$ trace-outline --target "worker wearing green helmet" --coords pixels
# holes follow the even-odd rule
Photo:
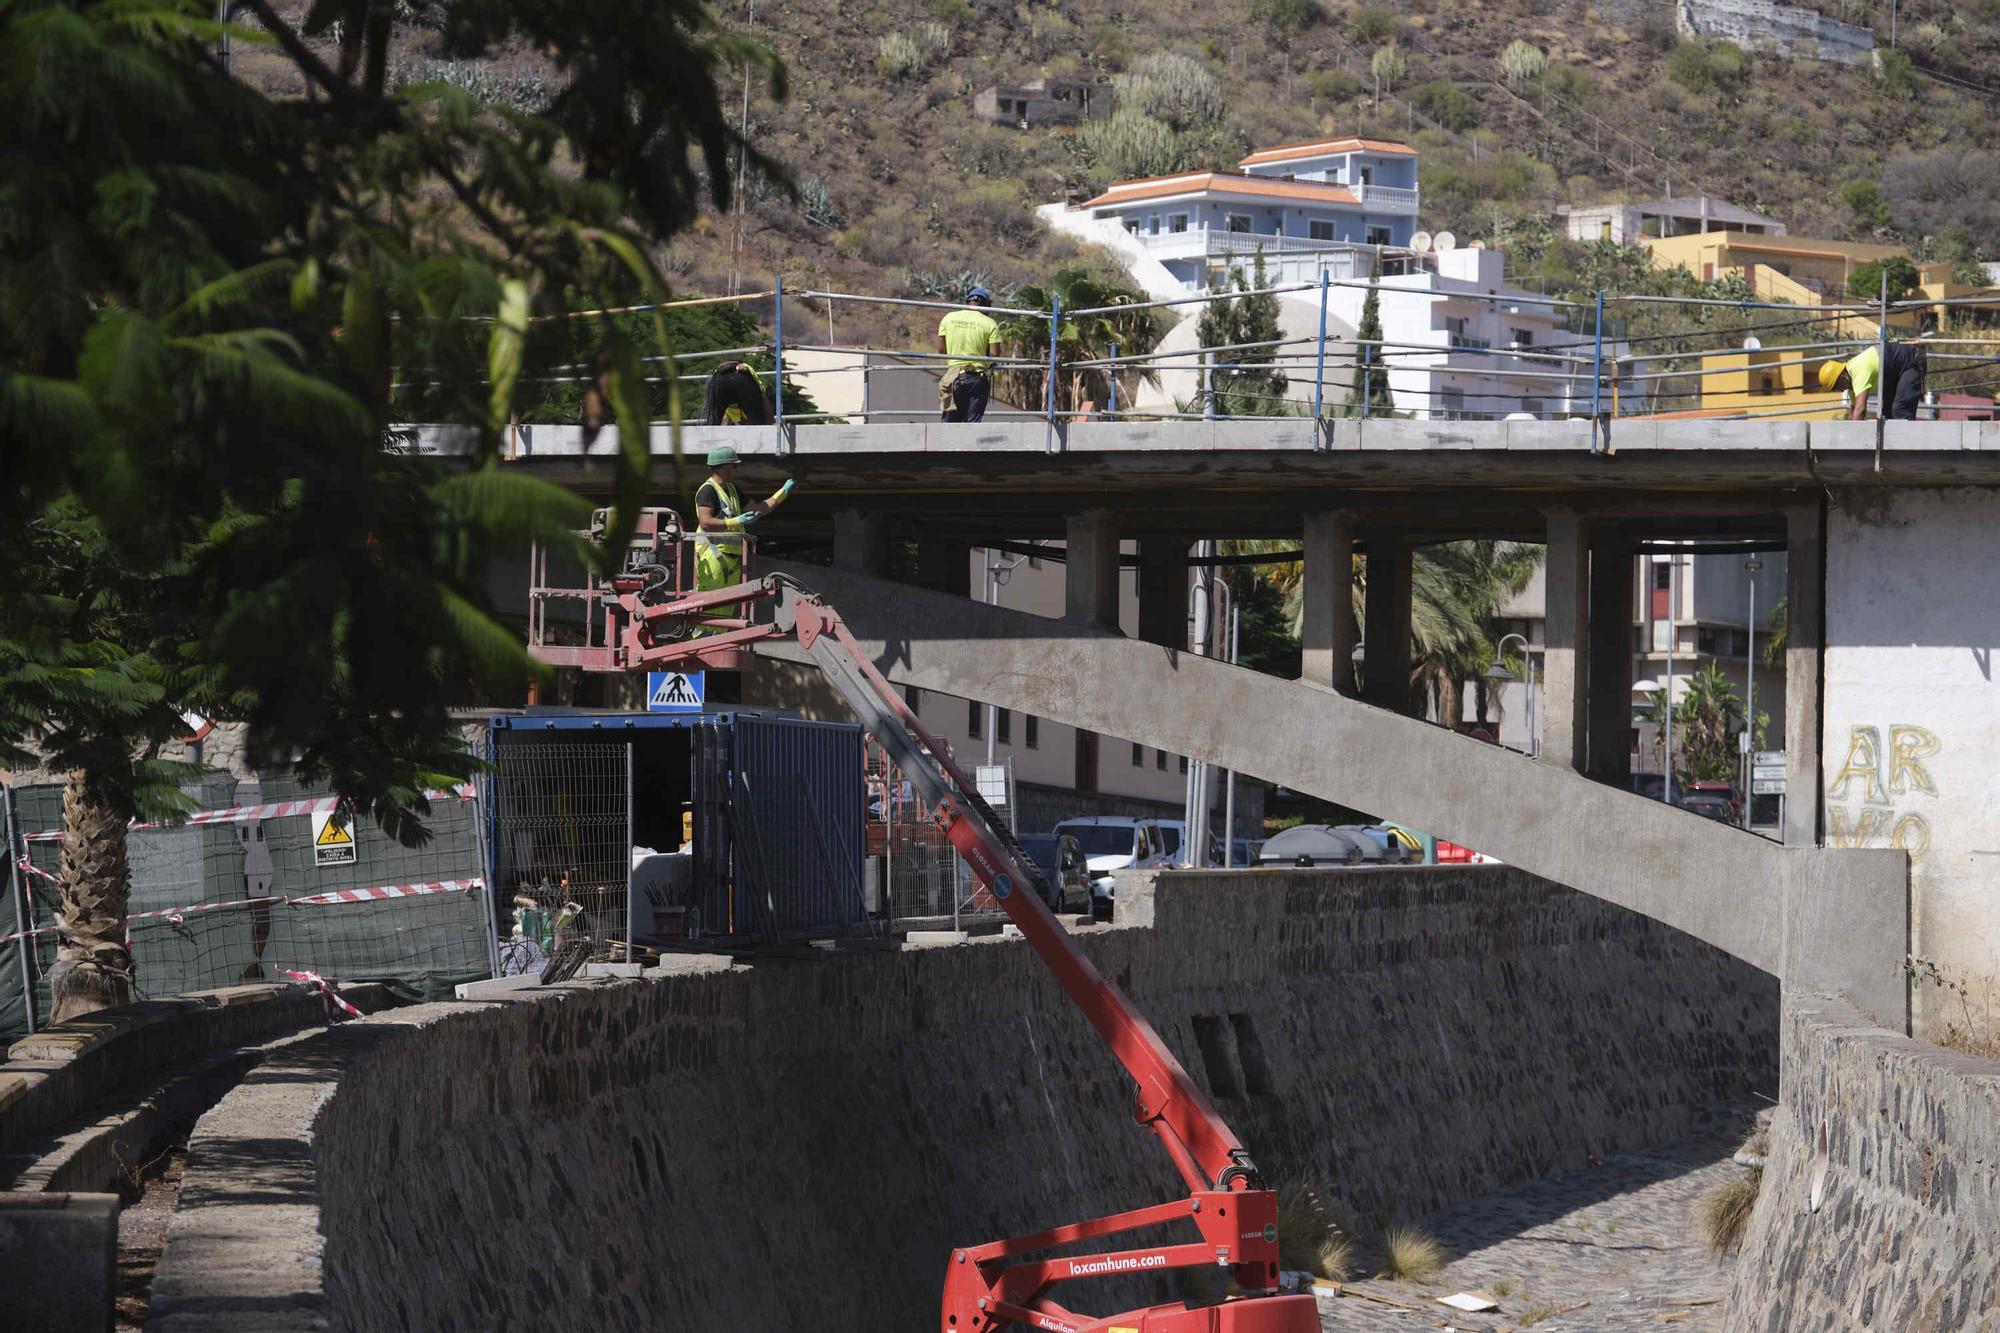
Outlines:
[[[733,447],[722,445],[709,450],[706,458],[711,474],[696,492],[696,531],[697,589],[703,591],[726,587],[741,581],[746,531],[786,500],[795,483],[789,478],[766,500],[743,502],[735,485],[740,459]]]

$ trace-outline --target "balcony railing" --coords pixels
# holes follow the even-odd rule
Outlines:
[[[1395,187],[1357,183],[1348,187],[1361,203],[1366,207],[1403,212],[1415,212],[1420,204],[1420,189]]]

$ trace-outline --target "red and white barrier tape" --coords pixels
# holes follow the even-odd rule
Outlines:
[[[334,891],[292,898],[268,896],[151,910],[127,915],[126,924],[148,919],[171,918],[177,922],[185,915],[228,908],[262,905],[329,905],[343,903],[373,901],[447,893],[476,892],[484,887],[482,880],[471,879],[413,883]],[[9,943],[23,938],[56,933],[58,926],[48,925],[0,937],[0,944]]]
[[[225,823],[246,822],[291,816],[331,813],[340,804],[337,796],[264,804],[194,812],[179,826],[156,823],[134,823],[128,826],[128,831],[150,830],[165,827],[190,827]],[[476,797],[476,789],[470,782],[447,789],[428,789],[423,793],[428,800],[447,800],[470,801]],[[60,841],[65,835],[58,829],[24,834],[24,840],[31,842]]]
[[[484,887],[481,880],[451,880],[331,891],[289,899],[292,905],[321,905],[382,900],[447,893],[472,892]]]
[[[363,1016],[357,1008],[340,996],[332,984],[316,972],[284,969],[286,974],[309,989],[318,991],[326,1005],[328,1016],[331,1021],[336,1010],[345,1012],[348,1016],[357,1018]]]

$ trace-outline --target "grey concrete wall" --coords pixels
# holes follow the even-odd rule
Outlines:
[[[1906,1023],[1907,996],[1897,969],[1907,950],[1907,858],[1897,850],[1786,848],[1665,805],[1303,682],[1291,682],[1064,621],[1008,611],[841,571],[771,563],[823,595],[888,679],[1022,711],[1194,757],[1415,827],[1653,917],[1779,976],[1848,995],[1894,1027]]]
[[[1836,999],[1801,997],[1788,1001],[1782,1022],[1782,1101],[1773,1118],[1768,1162],[1730,1294],[1727,1328],[1733,1333],[1812,1333],[1854,1330],[1991,1330],[2000,1322],[2000,1063],[1946,1050],[1878,1028],[1850,1005]]]
[[[1992,575],[2000,556],[2000,490],[1962,487],[1878,493],[1837,490],[1829,503],[1825,608],[1823,774],[1826,840],[1836,847],[1899,847],[1911,856],[1911,952],[1934,961],[1978,995],[2000,995],[2000,833],[1993,814],[2000,805],[2000,676],[1994,661],[2000,638],[2000,601]],[[1925,1035],[1942,1020],[1933,1010],[1940,992],[1928,986],[1917,993],[1917,1033]],[[2000,1015],[1982,1003],[1984,1024],[2000,1025]]]
[[[175,1227],[152,1326],[193,1328],[200,1313],[305,1306],[342,1328],[635,1327],[732,1330],[824,1327],[913,1328],[932,1322],[948,1247],[1177,1197],[1177,1180],[1155,1142],[1130,1121],[1131,1085],[1023,942],[758,965],[565,991],[516,1005],[433,1005],[344,1026],[276,1058],[201,1122]],[[1362,1230],[1610,1152],[1677,1139],[1700,1106],[1771,1085],[1777,988],[1758,972],[1660,924],[1504,867],[1163,875],[1154,928],[1088,931],[1084,944],[1101,969],[1125,986],[1277,1182],[1311,1179]],[[262,1199],[274,1212],[268,1234],[241,1209]],[[309,1195],[320,1205],[316,1227],[294,1214]],[[231,1258],[262,1234],[254,1267]],[[313,1134],[305,1161],[290,1145]]]

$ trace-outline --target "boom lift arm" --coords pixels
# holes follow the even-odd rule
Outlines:
[[[1135,1119],[1156,1135],[1189,1190],[1185,1199],[953,1251],[949,1257],[939,1326],[943,1333],[983,1333],[1008,1326],[1083,1333],[1318,1333],[1318,1312],[1311,1296],[1278,1294],[1277,1205],[1245,1149],[1143,1015],[1117,987],[1098,972],[1046,906],[1042,876],[951,758],[862,651],[833,609],[793,578],[774,576],[663,601],[636,590],[605,598],[612,635],[599,670],[646,671],[715,660],[717,653],[793,636],[852,711],[934,809],[934,818],[981,884],[999,903],[1136,1083]],[[1170,1270],[1203,1265],[1224,1266],[1239,1294],[1212,1303],[1173,1303],[1102,1318],[1077,1314],[1057,1303],[1050,1290],[1068,1279]],[[1034,1252],[1183,1219],[1192,1220],[1198,1241],[1029,1260]],[[775,603],[773,619],[754,615],[759,603]]]

